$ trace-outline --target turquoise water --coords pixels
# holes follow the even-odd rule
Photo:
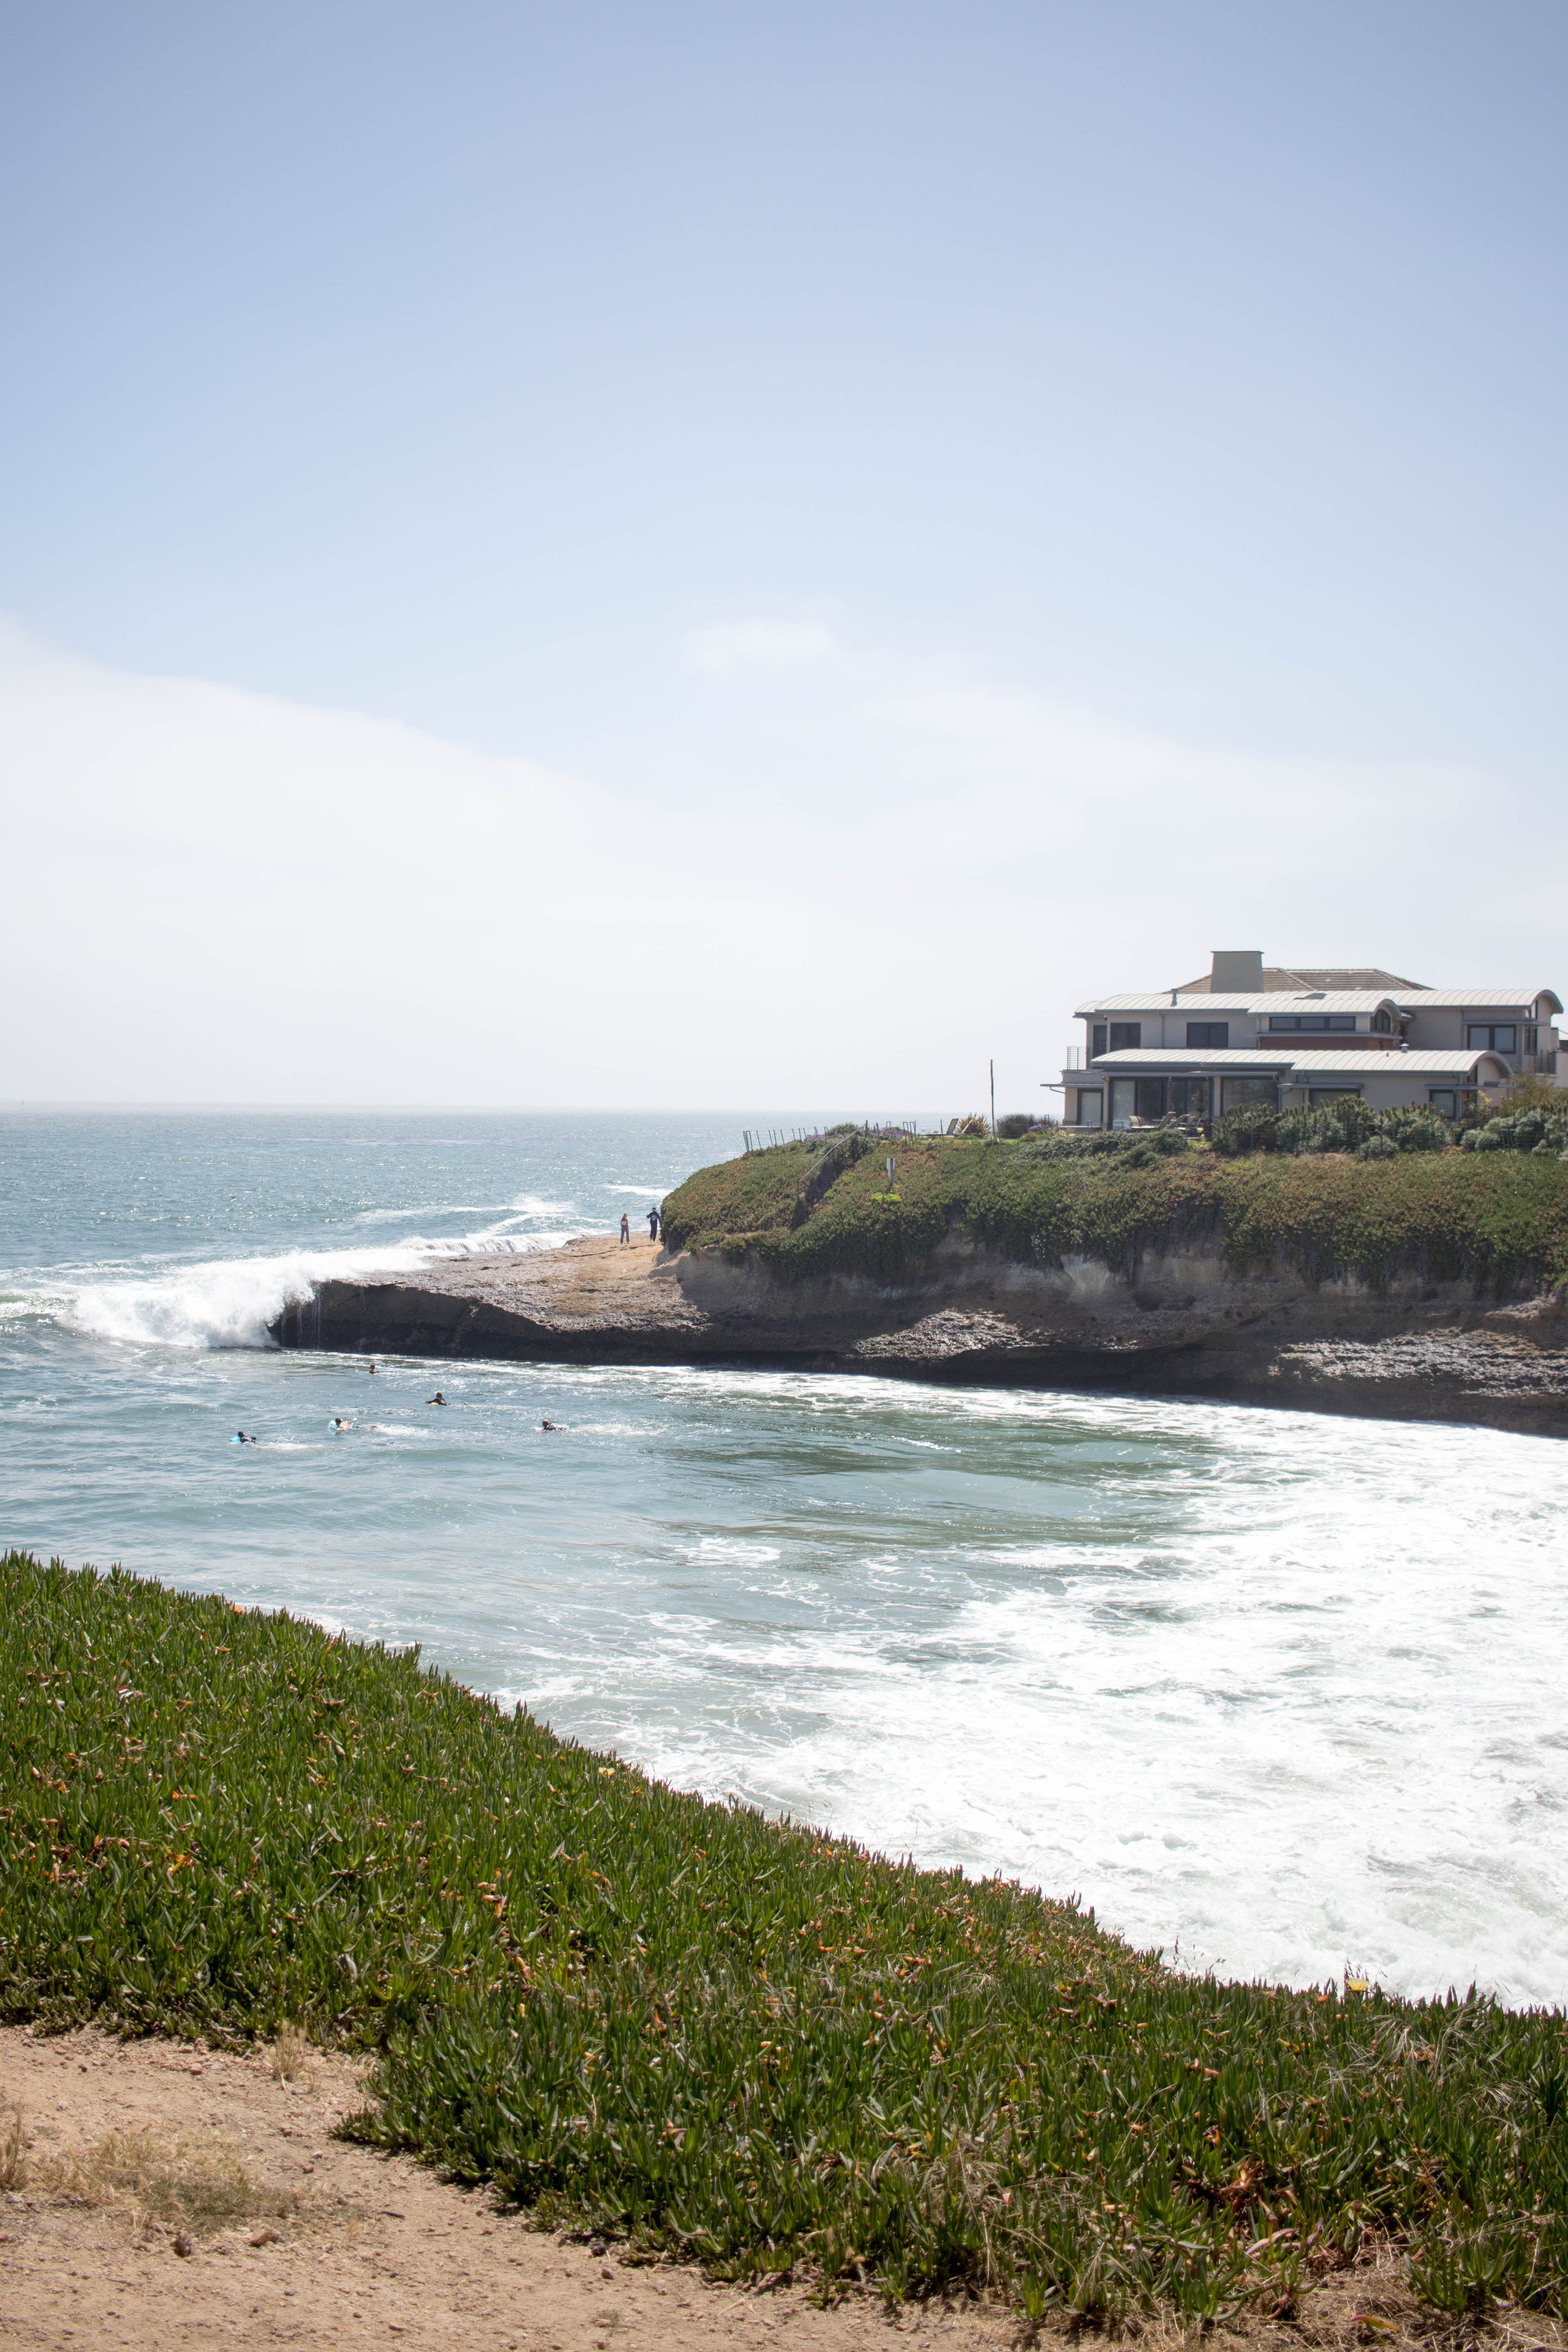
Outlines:
[[[423,1643],[428,1658],[675,1780],[827,1823],[886,1848],[1080,1893],[1110,1925],[1204,1967],[1308,1981],[1363,1968],[1409,1991],[1479,1981],[1518,2001],[1568,1997],[1568,1448],[1549,1441],[1222,1408],[778,1373],[426,1364],[284,1354],[265,1346],[265,1321],[319,1273],[540,1245],[640,1213],[690,1168],[737,1150],[742,1127],[802,1123],[780,1113],[719,1118],[310,1114],[10,1114],[0,1119],[0,1537],[309,1614],[357,1633]]]

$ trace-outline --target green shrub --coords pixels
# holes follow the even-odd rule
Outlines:
[[[890,2295],[993,2284],[1037,2315],[1162,2303],[1195,2318],[1291,2292],[1308,2252],[1349,2257],[1370,2230],[1403,2238],[1445,2304],[1484,2265],[1489,2291],[1561,2308],[1568,2269],[1568,2099],[1563,2014],[1512,2014],[1477,1996],[1424,2003],[1183,1978],[1107,1934],[1079,1908],[1002,1882],[887,1862],[842,1840],[676,1792],[420,1667],[416,1655],[331,1637],[316,1626],[11,1553],[0,1566],[0,2015],[240,2041],[295,2023],[380,2053],[379,2105],[356,2132],[499,2189],[552,2224],[604,2231],[732,2275],[871,2278]]]
[[[1373,1134],[1357,1147],[1355,1155],[1359,1160],[1393,1159],[1398,1156],[1398,1146],[1391,1137],[1384,1134]]]
[[[1033,1114],[1010,1114],[1005,1116],[997,1121],[995,1132],[998,1137],[1005,1139],[1016,1139],[1024,1137],[1035,1123]]]
[[[1552,1155],[1568,1150],[1568,1105],[1561,1111],[1549,1111],[1534,1105],[1519,1112],[1493,1117],[1483,1125],[1471,1128],[1460,1137],[1461,1148],[1473,1151],[1504,1150],[1532,1153],[1543,1148]]]
[[[1292,1153],[1359,1152],[1373,1137],[1386,1138],[1397,1152],[1439,1151],[1455,1139],[1456,1130],[1428,1106],[1405,1106],[1373,1111],[1360,1096],[1347,1095],[1331,1104],[1279,1110],[1260,1106],[1226,1115],[1214,1129],[1214,1148],[1226,1157],[1262,1151]],[[1375,1158],[1389,1156],[1380,1151],[1367,1155]]]
[[[1215,1124],[1212,1133],[1213,1149],[1226,1158],[1279,1150],[1279,1112],[1273,1107],[1258,1105],[1226,1113]]]

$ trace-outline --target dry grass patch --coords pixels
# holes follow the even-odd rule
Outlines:
[[[0,2122],[0,2192],[14,2192],[19,2189],[24,2168],[23,2153],[24,2138],[22,2112],[19,2105],[14,2105]]]
[[[314,2080],[310,2063],[312,2054],[311,2046],[307,2038],[285,2019],[279,2029],[269,2053],[272,2072],[279,2082],[297,2082],[307,2085]]]
[[[209,2232],[249,2221],[291,2215],[298,2209],[298,2197],[256,2181],[234,2144],[158,2134],[151,2126],[136,2131],[111,2131],[88,2151],[36,2160],[26,2168],[26,2185],[67,2202],[129,2210],[139,2226],[163,2222],[197,2232]]]

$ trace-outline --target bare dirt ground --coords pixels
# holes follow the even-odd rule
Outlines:
[[[634,1330],[654,1324],[661,1328],[701,1328],[709,1319],[683,1293],[674,1264],[643,1229],[624,1244],[614,1236],[583,1235],[558,1247],[531,1254],[439,1262],[420,1271],[418,1288],[482,1301],[564,1329],[592,1329],[609,1325]]]
[[[403,2158],[386,2157],[333,2137],[338,2124],[365,2102],[357,2065],[292,2043],[243,2056],[156,2040],[125,2044],[89,2030],[50,2039],[0,2030],[0,2344],[17,2352],[307,2346],[411,2347],[428,2352],[629,2352],[665,2347],[728,2352],[868,2352],[898,2342],[916,2352],[999,2352],[1028,2340],[1003,2305],[937,2300],[889,2312],[869,2294],[823,2309],[803,2287],[761,2292],[711,2284],[684,2265],[625,2263],[613,2247],[562,2241]],[[1214,2352],[1333,2352],[1423,2343],[1426,2352],[1458,2352],[1477,2336],[1416,2310],[1397,2257],[1384,2252],[1323,2281],[1290,2313],[1208,2333]],[[1528,2315],[1506,2315],[1484,2331],[1495,2352],[1568,2352],[1568,2333]],[[1196,2352],[1198,2333],[1153,2321],[1121,2332],[1151,2352]]]

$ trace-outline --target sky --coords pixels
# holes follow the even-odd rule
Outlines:
[[[531,6],[58,0],[0,22],[0,803],[13,1016],[0,1027],[0,1098],[787,1108],[889,1117],[978,1106],[994,1056],[1000,1108],[1048,1107],[1080,998],[1191,978],[1215,947],[1260,947],[1270,961],[1373,963],[1427,982],[1565,987],[1564,622],[1568,15],[1555,0],[1267,6],[1169,0]]]

